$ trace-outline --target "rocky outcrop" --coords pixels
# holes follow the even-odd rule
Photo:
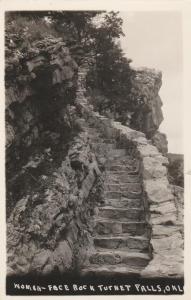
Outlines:
[[[133,112],[134,113],[130,125],[137,130],[141,131],[145,133],[147,137],[151,138],[155,133],[159,126],[163,120],[163,116],[161,108],[162,102],[158,93],[160,88],[162,84],[162,73],[153,69],[144,68],[135,69],[131,81],[131,91],[129,96],[132,103],[135,103],[136,107]]]
[[[51,147],[49,145],[55,145],[58,149],[59,143],[63,149],[63,144],[67,145],[67,141],[73,122],[73,116],[70,108],[75,98],[77,65],[71,56],[68,49],[62,39],[57,39],[49,37],[37,42],[33,42],[31,46],[27,48],[25,53],[17,55],[17,60],[7,49],[6,56],[6,139],[6,161],[7,165],[6,169],[7,175],[7,214],[9,215],[16,202],[23,197],[23,190],[30,189],[32,178],[32,185],[38,180],[38,173],[29,175],[25,167],[29,161],[34,152],[38,152],[37,156],[44,157],[46,162],[47,153],[42,153]],[[14,55],[18,54],[15,51]]]
[[[91,90],[91,76],[87,74],[87,85],[90,86],[89,100],[93,105],[95,110],[100,112],[100,114],[104,115],[132,128],[139,131],[144,132],[148,139],[154,138],[152,139],[161,152],[166,153],[167,143],[164,135],[157,131],[163,119],[162,106],[162,102],[159,93],[160,88],[162,84],[162,73],[154,69],[149,69],[144,67],[142,68],[130,68],[129,75],[129,91],[126,95],[115,97],[113,100],[109,99],[98,90]]]
[[[23,146],[28,146],[32,144],[34,140],[39,138],[39,132],[41,131],[42,121],[42,113],[39,106],[42,105],[44,110],[51,105],[50,99],[59,102],[61,96],[65,98],[62,101],[62,107],[68,103],[69,93],[73,87],[75,89],[75,74],[77,70],[77,65],[70,55],[69,50],[61,39],[56,39],[51,37],[37,42],[33,42],[32,47],[26,51],[25,56],[21,54],[17,60],[13,57],[9,57],[9,52],[7,53],[6,64],[6,107],[7,137],[6,141],[9,148],[13,143],[22,143]],[[14,77],[17,72],[18,76]]]
[[[6,180],[7,190],[7,257],[8,275],[22,275],[30,273],[41,274],[49,274],[56,270],[60,273],[67,272],[77,267],[77,256],[83,261],[86,247],[91,230],[90,216],[93,212],[94,203],[93,198],[100,173],[95,156],[91,150],[87,135],[83,130],[83,123],[73,105],[77,87],[76,79],[78,67],[62,39],[57,39],[50,37],[34,43],[24,54],[12,59],[7,52],[6,69],[6,112],[7,172]],[[88,198],[91,192],[91,199]]]
[[[93,200],[88,197],[100,173],[95,157],[91,151],[88,139],[85,133],[81,133],[73,142],[65,159],[59,167],[54,169],[49,176],[41,176],[42,183],[39,182],[40,189],[32,193],[18,201],[9,218],[7,224],[7,255],[8,275],[18,274],[21,275],[32,273],[39,274],[49,274],[56,270],[61,273],[76,269],[77,262],[82,263],[85,258],[85,252],[91,232],[91,228],[90,215],[93,214],[94,205]]]

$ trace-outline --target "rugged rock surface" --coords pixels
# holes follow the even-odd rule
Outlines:
[[[17,61],[13,63],[9,56],[6,60],[6,106],[7,136],[7,146],[10,147],[15,142],[28,146],[32,143],[35,138],[39,138],[39,134],[41,122],[42,114],[38,105],[40,101],[43,104],[50,106],[50,97],[59,102],[59,98],[63,96],[62,105],[67,104],[69,96],[67,96],[73,87],[75,87],[75,74],[77,70],[77,65],[70,55],[69,50],[61,39],[47,38],[41,41],[34,42],[30,51],[26,51],[26,57],[22,57]],[[14,79],[13,77],[15,72],[20,74]],[[14,116],[20,112],[19,119]],[[26,135],[27,140],[24,139]],[[17,141],[14,140],[16,136]]]
[[[73,122],[73,114],[71,106],[75,97],[76,83],[77,65],[70,55],[69,50],[65,45],[61,39],[48,38],[33,43],[31,48],[26,51],[26,57],[21,56],[20,59],[13,62],[11,57],[7,54],[6,63],[6,133],[7,187],[7,211],[8,215],[17,201],[22,197],[21,193],[24,188],[23,185],[26,185],[26,189],[30,188],[31,182],[38,181],[38,172],[28,174],[26,166],[30,160],[30,156],[36,151],[38,161],[46,160],[48,156],[46,152],[50,145],[57,145],[62,144],[61,147],[64,153],[63,144],[67,145],[67,141]],[[25,177],[25,182],[22,181]]]
[[[152,138],[155,145],[159,147],[159,151],[166,153],[167,143],[165,135],[157,131],[163,119],[162,106],[162,102],[159,93],[160,88],[162,84],[162,73],[154,69],[149,69],[145,67],[141,68],[133,68],[131,67],[128,75],[129,77],[129,86],[131,87],[128,95],[119,97],[119,99],[110,100],[98,90],[91,90],[91,84],[90,88],[88,101],[92,103],[95,110],[101,112],[99,113],[120,122],[124,125],[128,126],[134,129],[145,133],[148,138]],[[88,75],[87,84],[89,84],[89,73]]]
[[[89,143],[86,135],[82,133],[74,140],[66,157],[61,166],[48,176],[41,176],[44,183],[39,191],[32,193],[18,201],[8,220],[7,227],[7,253],[8,275],[15,274],[25,274],[33,272],[41,274],[48,274],[52,272],[56,269],[62,273],[74,268],[76,264],[76,255],[82,260],[84,259],[85,249],[88,243],[88,237],[91,232],[91,222],[89,222],[89,218],[93,211],[94,204],[92,199],[88,199],[89,194],[96,181],[96,179],[100,172],[96,162],[95,157],[91,152]]]
[[[140,69],[136,69],[131,81],[132,86],[130,96],[131,102],[137,103],[136,108],[132,117],[131,126],[137,130],[139,130],[145,133],[148,138],[152,137],[155,133],[159,126],[163,120],[163,116],[161,108],[162,102],[158,93],[160,88],[162,84],[162,73],[154,69],[142,68],[138,68]]]
[[[73,104],[75,99],[77,67],[62,39],[48,38],[34,43],[30,51],[26,51],[26,57],[21,57],[13,62],[8,54],[6,70],[6,85],[7,161],[7,255],[8,275],[29,273],[48,274],[57,269],[61,273],[65,272],[77,267],[76,257],[83,259],[83,255],[91,230],[91,224],[88,220],[93,210],[93,195],[96,193],[90,190],[96,189],[99,171],[95,157],[90,147],[87,135],[83,130],[80,119]],[[87,199],[91,191],[92,195],[91,202]],[[19,75],[15,78],[11,77],[15,72]]]

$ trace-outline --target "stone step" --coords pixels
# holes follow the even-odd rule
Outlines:
[[[134,161],[134,158],[131,158],[133,157],[127,154],[125,156],[117,157],[119,156],[115,157],[115,156],[108,157],[108,162],[111,163],[117,163],[115,162],[121,163],[125,163],[129,161],[129,162],[132,161],[130,162]],[[118,148],[115,150],[119,150]]]
[[[103,139],[104,144],[105,143],[109,143],[110,144],[111,143],[116,145],[116,141],[113,139]]]
[[[92,134],[99,134],[97,135],[101,136],[100,132],[94,127],[90,127],[88,124],[88,132]]]
[[[99,211],[98,216],[103,218],[107,218],[118,219],[122,221],[134,220],[139,221],[143,220],[144,218],[145,213],[143,209],[137,208],[116,208],[109,206],[102,206],[104,207],[99,207]]]
[[[121,185],[121,191],[126,197],[126,193],[128,193],[129,196],[129,193],[133,193],[134,195],[134,193],[141,194],[142,192],[142,185],[139,183],[128,183],[124,185]]]
[[[111,150],[108,154],[109,154],[109,157],[118,158],[118,157],[122,157],[126,156],[126,150],[124,149],[115,149]]]
[[[116,235],[124,233],[129,233],[127,234],[135,235],[140,236],[138,235],[143,235],[147,232],[148,226],[145,221],[138,221],[140,222],[134,221],[123,222],[121,221],[117,221],[101,218],[96,218],[95,221],[94,231],[98,233],[96,234],[103,235]]]
[[[124,165],[120,164],[116,165],[115,163],[115,165],[111,165],[111,166],[106,165],[107,170],[110,171],[124,171],[131,172],[135,170],[136,169],[132,166],[127,164],[122,164]]]
[[[112,265],[121,264],[127,264],[130,266],[141,267],[139,266],[145,267],[148,263],[150,260],[149,254],[137,252],[139,253],[134,252],[134,253],[123,250],[110,250],[100,249],[91,254],[89,258],[89,262],[92,264],[97,264],[101,265],[106,264]]]
[[[110,156],[108,159],[108,163],[112,165],[113,164],[124,164],[128,163],[132,164],[136,164],[138,163],[137,159],[133,159],[133,158],[126,154],[125,156],[117,157],[114,155],[115,156]],[[116,148],[116,150],[119,150],[119,148]]]
[[[107,143],[103,142],[103,141],[101,138],[99,143],[92,143],[95,144],[100,147],[106,147],[111,146],[112,148],[110,149],[116,149],[113,147],[115,147],[114,143]]]
[[[92,145],[93,143],[93,148],[96,149],[95,144],[99,143],[100,142],[100,138],[98,137],[96,137],[89,135],[88,136],[91,142]]]
[[[142,188],[141,188],[137,191],[132,191],[129,189],[125,189],[121,191],[123,197],[125,197],[135,199],[140,198],[142,195]]]
[[[115,169],[115,165],[117,169],[117,166],[121,167],[120,166],[132,167],[135,166],[133,162],[131,160],[125,159],[125,161],[120,161],[117,159],[111,159],[113,158],[110,154],[109,158],[110,156],[110,160],[107,160],[107,165],[106,165],[109,170],[110,167],[114,167]],[[123,156],[124,159],[127,156]],[[116,170],[112,170],[114,171]]]
[[[100,132],[96,127],[95,123],[92,119],[93,123],[90,122],[90,120],[88,120],[88,129],[91,130],[95,130],[96,132]],[[101,136],[102,136],[101,132],[100,135]]]
[[[91,143],[92,145],[95,149],[103,151],[106,150],[109,152],[112,150],[110,149],[115,149],[115,144],[112,144],[99,142],[97,143],[93,142]]]
[[[118,183],[113,184],[109,183],[105,183],[104,181],[104,189],[106,189],[108,191],[113,191],[120,192],[121,188],[121,185]]]
[[[139,173],[139,169],[135,169],[130,171],[129,170],[128,175],[138,175]]]
[[[119,179],[123,179],[122,180],[128,176],[139,176],[139,170],[117,170],[119,171],[106,170],[105,176],[108,177],[112,177],[110,176],[114,177],[113,176]]]
[[[139,192],[135,192],[126,190],[124,191],[114,191],[116,192],[112,191],[104,191],[104,194],[105,198],[114,199],[120,199],[125,197],[126,198],[136,199],[141,198],[142,193],[141,190]]]
[[[126,198],[116,199],[111,199],[105,198],[104,200],[104,204],[107,206],[111,206],[115,208],[139,208],[143,207],[143,202],[141,198],[135,199]]]
[[[117,171],[113,171],[106,169],[105,176],[106,178],[112,176],[114,176],[118,178],[121,176],[128,176],[128,172],[123,170]]]
[[[93,133],[89,132],[89,128],[88,130],[88,137],[90,137],[92,139],[97,139],[101,140],[99,133]]]
[[[129,183],[123,184],[125,183],[119,184],[121,183],[115,184],[111,184],[105,183],[104,186],[105,190],[109,191],[113,191],[120,192],[128,190],[129,192],[129,190],[133,192],[141,192],[142,190],[142,185],[139,183]]]
[[[147,250],[148,252],[149,244],[149,239],[143,236],[131,236],[126,234],[122,234],[119,236],[100,236],[94,237],[94,245],[97,247],[105,248],[110,249],[127,248],[127,251],[135,251],[136,249],[136,252],[142,251],[142,252]]]
[[[104,265],[100,266],[99,264],[90,264],[90,265],[83,269],[82,268],[81,275],[84,276],[125,276],[123,275],[131,277],[134,276],[138,276],[141,272],[143,268],[144,267],[140,267],[138,268],[132,267],[126,264],[110,265]]]
[[[106,185],[108,183],[121,183],[119,184],[128,183],[136,183],[140,182],[140,177],[137,175],[127,175],[125,174],[120,176],[115,174],[112,172],[107,172],[106,176],[105,177],[105,181]]]

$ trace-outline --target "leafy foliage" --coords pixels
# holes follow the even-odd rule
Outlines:
[[[179,154],[174,154],[170,153],[168,154],[169,164],[168,169],[169,175],[169,179],[170,183],[179,186],[184,187],[184,171],[183,160],[183,156]]]
[[[90,30],[92,26],[92,19],[97,15],[101,13],[101,11],[56,11],[54,12],[49,12],[49,18],[51,19],[52,23],[56,30],[58,32],[61,34],[65,34],[71,37],[71,39],[76,40],[79,42],[82,42],[89,36]]]
[[[123,21],[119,16],[118,12],[111,12],[104,15],[102,23],[97,27],[92,30],[93,43],[92,44],[92,52],[94,53],[95,61],[96,68],[92,69],[89,75],[89,79],[88,83],[91,88],[100,90],[109,101],[107,101],[99,106],[99,110],[102,110],[102,108],[108,108],[112,111],[121,115],[123,114],[124,110],[131,110],[133,105],[130,100],[128,96],[130,92],[131,86],[131,77],[133,72],[129,65],[131,60],[126,58],[122,50],[119,42],[119,38],[124,35],[122,29],[122,25]],[[123,116],[121,120],[123,122]]]

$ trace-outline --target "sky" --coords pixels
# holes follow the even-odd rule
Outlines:
[[[120,14],[123,19],[123,30],[125,34],[125,37],[121,38],[121,45],[128,58],[133,59],[132,66],[140,67],[144,66],[158,69],[162,71],[163,77],[162,81],[163,81],[159,94],[162,100],[163,104],[162,108],[163,112],[164,120],[161,124],[159,130],[167,135],[169,152],[176,153],[183,153],[183,107],[182,84],[182,66],[183,62],[182,55],[182,24],[181,13],[177,11],[156,11],[145,11],[137,12],[121,12]]]

